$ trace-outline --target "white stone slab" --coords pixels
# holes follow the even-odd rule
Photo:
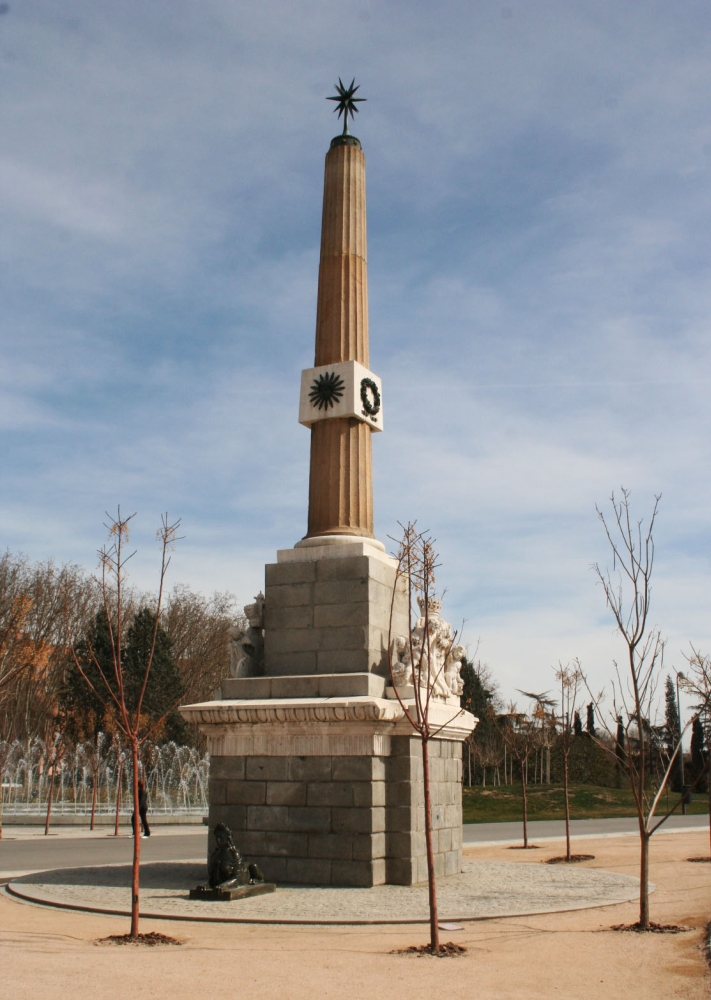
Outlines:
[[[314,698],[223,700],[180,707],[183,718],[194,723],[207,735],[209,753],[220,756],[359,756],[385,756],[389,754],[391,736],[413,735],[413,730],[399,702],[365,695],[346,698]],[[469,713],[453,706],[432,702],[429,709],[429,723],[439,739],[463,741],[475,727],[478,720]]]
[[[308,427],[321,420],[335,418],[355,418],[368,424],[374,432],[383,430],[382,384],[380,378],[356,361],[351,360],[302,370],[299,415],[299,422]],[[310,396],[314,384],[328,376],[337,381],[337,396],[333,397],[327,406],[324,402],[319,409],[319,399],[313,400]],[[377,402],[377,409],[375,413],[369,413],[363,400],[372,405]],[[377,389],[368,386],[368,382],[372,383]]]
[[[359,536],[339,535],[330,535],[301,539],[293,548],[277,550],[277,563],[307,561],[317,561],[321,559],[335,559],[356,556],[367,556],[375,558],[395,568],[397,567],[397,560],[387,554],[384,544],[376,539]]]

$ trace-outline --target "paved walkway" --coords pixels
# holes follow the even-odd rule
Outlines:
[[[205,879],[204,861],[173,863],[150,863],[142,866],[141,916],[165,919],[249,923],[324,924],[385,924],[426,923],[428,919],[427,886],[379,886],[371,888],[279,887],[275,893],[226,903],[188,900],[188,889]],[[635,898],[639,890],[636,877],[578,866],[464,861],[462,874],[438,878],[439,913],[442,921],[463,921],[574,910],[618,903]],[[101,913],[128,914],[130,903],[130,865],[98,866],[32,874],[11,882],[6,890],[12,895],[32,902]]]

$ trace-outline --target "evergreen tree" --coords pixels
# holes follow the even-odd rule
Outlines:
[[[586,729],[587,733],[592,737],[596,736],[594,709],[594,703],[590,702],[587,706]]]
[[[73,660],[69,660],[66,667],[64,681],[59,700],[59,714],[65,734],[73,741],[95,740],[100,731],[113,732],[112,713],[94,693],[82,676]],[[115,690],[114,668],[109,628],[104,610],[96,614],[83,641],[78,644],[76,653],[84,672],[96,691],[103,695],[105,691],[99,668]]]
[[[96,616],[85,640],[76,649],[83,670],[97,691],[106,700],[106,705],[94,694],[73,662],[68,665],[61,701],[61,713],[65,721],[65,731],[75,740],[95,738],[99,731],[113,732],[113,708],[96,664],[96,659],[113,692],[117,692],[109,629],[105,613],[102,609]],[[160,625],[157,630],[155,650],[142,705],[142,713],[151,723],[168,714],[153,737],[183,743],[192,741],[193,733],[175,708],[170,709],[182,695],[185,687],[172,654],[170,638]],[[122,653],[123,678],[126,706],[130,713],[135,712],[144,678],[153,636],[156,615],[148,608],[143,608],[135,617],[126,635]]]
[[[697,715],[692,721],[691,742],[691,784],[696,792],[707,792],[706,755],[704,725]]]
[[[494,703],[494,685],[488,686],[487,668],[477,670],[472,662],[463,657],[460,675],[463,683],[463,690],[460,700],[461,707],[472,714],[479,720],[476,729],[468,738],[466,759],[467,777],[472,755],[476,758],[477,752],[484,747],[491,749],[504,745],[499,731]]]
[[[493,689],[488,689],[483,682],[481,677],[471,662],[463,657],[460,675],[463,685],[463,690],[460,700],[461,707],[479,719],[481,724],[486,717],[487,709],[493,698]]]
[[[173,657],[170,639],[164,629],[159,626],[156,633],[155,650],[142,704],[142,711],[152,722],[166,716],[158,736],[181,744],[189,739],[189,728],[176,709],[170,710],[179,700],[184,690],[184,685],[178,668]],[[135,711],[145,674],[145,667],[149,657],[155,625],[155,614],[148,608],[143,608],[135,617],[127,635],[124,660],[124,685],[126,693],[126,704],[130,711]]]
[[[574,734],[576,737],[582,735],[583,731],[582,723],[581,721],[579,712],[576,710],[574,714],[573,727]]]
[[[667,675],[665,686],[665,731],[667,747],[667,752],[671,755],[676,747],[680,737],[680,722],[674,683],[670,675]],[[681,793],[683,784],[683,762],[681,748],[675,759],[670,776],[670,785],[672,792]]]

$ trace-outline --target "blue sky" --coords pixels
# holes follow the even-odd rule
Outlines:
[[[385,382],[388,430],[374,439],[376,533],[384,540],[409,518],[431,529],[439,545],[447,618],[466,621],[464,639],[491,665],[505,695],[553,686],[552,664],[579,656],[598,687],[621,651],[590,566],[608,556],[594,507],[625,484],[641,517],[661,492],[652,618],[669,638],[669,661],[681,666],[689,640],[711,651],[709,564],[709,320],[710,306],[711,8],[702,2],[459,2],[172,0],[137,2],[16,0],[0,18],[0,182],[3,192],[0,228],[2,484],[0,514],[3,547],[94,568],[105,509],[136,510],[134,580],[147,588],[156,578],[155,530],[161,510],[182,518],[186,537],[175,554],[171,578],[203,591],[229,590],[247,602],[263,583],[263,565],[305,532],[309,435],[297,422],[299,370],[312,364],[323,158],[338,127],[327,97],[336,79],[356,76],[367,99],[355,126],[367,156],[371,365]]]

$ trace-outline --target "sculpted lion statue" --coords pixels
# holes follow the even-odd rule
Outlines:
[[[208,863],[208,876],[210,888],[223,890],[235,888],[244,885],[253,885],[260,882],[264,882],[264,877],[258,865],[254,864],[247,865],[234,843],[230,829],[224,823],[218,823],[214,829],[214,834],[216,846],[210,856]]]

